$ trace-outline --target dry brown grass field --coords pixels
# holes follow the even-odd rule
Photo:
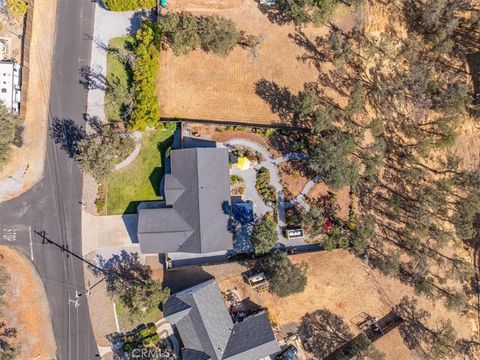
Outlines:
[[[304,261],[308,264],[308,282],[304,292],[281,298],[271,293],[259,293],[254,290],[243,280],[242,275],[228,275],[228,268],[239,267],[235,264],[230,264],[207,267],[202,268],[216,277],[222,292],[235,288],[241,300],[248,298],[253,302],[261,306],[268,308],[278,325],[281,337],[285,336],[290,333],[295,333],[302,318],[305,314],[321,309],[325,309],[342,317],[354,335],[361,331],[354,325],[355,321],[362,312],[380,318],[387,314],[404,296],[414,297],[414,292],[412,287],[402,284],[398,280],[387,277],[365,265],[362,261],[346,250],[334,250],[336,251],[294,255],[290,257],[293,263],[298,263]],[[449,319],[456,330],[458,337],[468,337],[475,333],[475,314],[459,315],[454,312],[446,310],[441,301],[432,302],[423,297],[417,297],[419,306],[431,314],[430,326],[443,319]],[[397,328],[374,343],[375,347],[385,353],[387,359],[422,359],[417,353],[408,349],[403,340]]]
[[[261,12],[255,0],[231,0],[220,6],[216,0],[199,0],[189,4],[185,1],[174,1],[169,6],[169,11],[188,10],[198,15],[217,14],[232,19],[239,30],[263,38],[255,56],[249,51],[238,46],[228,55],[224,57],[197,50],[185,56],[175,56],[171,50],[163,50],[160,57],[161,67],[157,81],[162,117],[173,117],[191,119],[228,121],[257,124],[278,124],[288,122],[286,118],[273,111],[270,102],[281,108],[282,102],[291,94],[296,95],[303,87],[304,83],[315,81],[319,73],[314,64],[300,59],[306,52],[305,48],[297,44],[291,36],[295,34],[295,28],[292,24],[280,25],[270,22],[266,14]],[[355,22],[355,15],[346,7],[340,7],[335,16],[335,24],[348,30]],[[327,26],[319,28],[308,27],[304,30],[307,37],[312,41],[317,36],[324,35],[327,31]],[[262,95],[258,94],[257,84],[263,80]]]

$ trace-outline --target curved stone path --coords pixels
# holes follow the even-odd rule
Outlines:
[[[120,163],[116,165],[115,170],[117,171],[127,166],[134,161],[139,154],[142,146],[141,140],[142,138],[142,133],[138,131],[137,131],[131,134],[134,139],[136,144],[134,149],[130,155],[121,162]]]

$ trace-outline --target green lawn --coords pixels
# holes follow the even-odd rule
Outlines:
[[[113,90],[106,93],[105,98],[105,110],[106,116],[109,120],[116,121],[122,120],[122,112],[124,108],[124,104],[128,96],[128,89],[130,88],[132,81],[132,72],[130,67],[121,60],[127,53],[132,51],[133,39],[131,36],[122,36],[110,40],[108,45],[110,50],[107,56],[107,81],[111,86]]]
[[[171,131],[161,129],[152,131],[145,132],[142,147],[140,152],[136,159],[127,167],[113,173],[108,180],[108,194],[106,203],[108,215],[115,215],[136,213],[137,205],[141,202],[147,200],[159,200],[159,184],[164,172],[163,164],[165,151],[172,144],[173,138]]]
[[[121,332],[125,332],[130,331],[137,327],[138,325],[143,324],[154,323],[163,318],[162,311],[158,308],[153,309],[149,312],[141,314],[141,316],[133,316],[129,315],[128,310],[122,303],[120,300],[115,302],[116,307],[116,311]]]

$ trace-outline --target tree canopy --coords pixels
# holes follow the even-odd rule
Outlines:
[[[203,16],[199,17],[183,11],[179,13],[175,12],[170,12],[164,16],[159,26],[165,38],[175,55],[185,55],[191,51],[201,47],[204,51],[214,53],[220,55],[226,55],[242,40],[240,34],[232,20],[226,18],[218,15]],[[243,33],[243,40],[251,38]]]
[[[340,130],[336,126],[322,132],[320,136],[316,139],[314,146],[310,146],[309,157],[309,166],[328,186],[335,190],[337,190],[346,185],[354,186],[357,183],[359,167],[357,163],[350,159],[351,154],[355,146],[355,141],[354,136],[347,132]]]
[[[267,214],[261,218],[256,220],[254,224],[251,237],[251,241],[255,248],[255,252],[258,256],[269,252],[278,240],[277,223],[273,219],[271,215]]]
[[[229,53],[237,44],[239,40],[239,34],[232,20],[216,15],[211,15],[213,16],[199,17],[198,25],[201,41],[202,49],[208,52],[210,51],[216,54],[225,55]]]
[[[149,311],[154,308],[158,308],[170,295],[170,290],[163,287],[161,283],[152,279],[152,272],[150,267],[141,263],[137,253],[129,253],[123,251],[118,255],[114,255],[108,259],[98,256],[98,267],[91,270],[98,276],[104,276],[107,284],[107,291],[113,296],[119,298],[128,309],[131,315]]]
[[[262,260],[261,267],[265,274],[270,285],[270,290],[281,298],[296,293],[303,292],[307,283],[307,274],[306,276],[307,267],[307,263],[293,264],[288,257],[286,253],[277,251],[269,257]]]
[[[133,139],[125,133],[120,132],[115,126],[110,125],[98,126],[97,132],[84,137],[78,141],[76,145],[77,152],[75,159],[78,163],[81,170],[92,175],[98,183],[102,183],[112,172],[117,164],[123,160],[133,151],[135,144]]]

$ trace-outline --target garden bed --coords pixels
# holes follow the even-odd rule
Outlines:
[[[284,190],[284,199],[288,201],[296,198],[301,192],[309,180],[309,179],[305,174],[304,170],[307,166],[306,161],[296,160],[291,160],[283,163],[278,166],[278,170],[281,177],[282,183]]]

